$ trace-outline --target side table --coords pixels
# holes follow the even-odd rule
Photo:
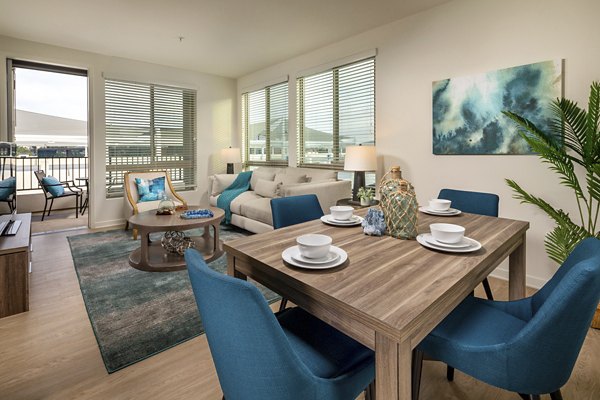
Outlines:
[[[350,198],[344,198],[346,199],[341,199],[336,202],[337,207],[338,206],[351,206],[355,209],[361,209],[369,207],[378,205],[379,204],[379,200],[372,200],[370,205],[364,206],[366,205],[361,205],[360,201],[355,201]]]

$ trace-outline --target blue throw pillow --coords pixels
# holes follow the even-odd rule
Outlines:
[[[42,179],[42,183],[45,187],[46,185],[46,190],[54,197],[58,197],[63,195],[64,193],[64,188],[58,179],[55,178],[51,176],[47,176]]]
[[[16,178],[14,177],[10,177],[6,179],[1,181],[0,182],[0,200],[7,200],[10,195],[15,193],[16,191]]]
[[[138,202],[156,201],[162,199],[165,194],[165,177],[160,177],[152,179],[135,178],[136,183],[139,197]]]

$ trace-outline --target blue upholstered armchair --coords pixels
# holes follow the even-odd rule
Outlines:
[[[589,327],[600,298],[600,239],[588,238],[579,244],[548,283],[533,296],[522,300],[503,302],[468,297],[421,342],[417,349],[428,355],[491,385],[521,394],[523,399],[537,398],[542,394],[550,393],[553,399],[561,399],[560,389],[569,378]]]
[[[206,265],[202,256],[196,250],[188,249],[185,254],[188,271],[223,393],[227,400],[263,400],[267,399],[288,400],[353,400],[373,382],[375,370],[373,352],[355,341],[299,308],[291,308],[274,315],[259,290],[248,282],[215,272]]]

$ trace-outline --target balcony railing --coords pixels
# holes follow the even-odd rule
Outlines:
[[[34,171],[43,170],[47,176],[52,176],[61,181],[69,181],[73,180],[77,184],[85,185],[84,181],[78,181],[78,178],[88,178],[88,157],[0,157],[0,171],[1,179],[5,179],[10,176],[16,177],[18,191],[40,190]]]

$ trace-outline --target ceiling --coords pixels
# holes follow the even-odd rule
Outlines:
[[[445,0],[182,0],[108,0],[101,1],[81,0],[0,0],[0,35],[23,39],[80,50],[138,60],[229,77],[236,78],[337,41],[449,1]]]

